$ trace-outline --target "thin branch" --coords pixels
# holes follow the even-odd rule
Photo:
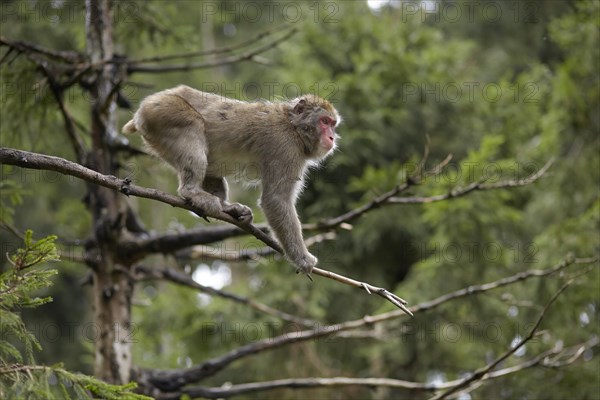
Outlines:
[[[429,392],[447,389],[456,385],[462,380],[455,380],[437,384],[426,383],[386,378],[362,378],[332,377],[330,378],[309,378],[287,379],[232,385],[221,387],[204,387],[200,386],[188,387],[178,392],[159,395],[157,399],[163,400],[178,399],[183,395],[187,395],[193,398],[198,397],[214,399],[219,398],[227,398],[239,395],[285,388],[296,389],[305,388],[353,386],[380,387],[386,387],[421,392]],[[552,350],[546,351],[531,359],[517,365],[492,372],[486,375],[480,382],[503,377],[538,365],[548,366],[547,358],[551,355],[561,356],[565,354],[574,353],[565,363],[552,368],[560,368],[573,364],[583,354],[585,350],[597,347],[600,342],[599,338],[595,337],[587,341],[570,347],[559,352]]]
[[[303,224],[303,230],[325,230],[338,228],[374,209],[393,204],[424,204],[461,197],[476,191],[481,191],[524,186],[534,183],[538,180],[546,173],[553,163],[553,159],[550,160],[536,172],[524,179],[518,180],[508,180],[487,184],[482,181],[474,182],[464,187],[457,187],[446,193],[434,196],[426,197],[397,197],[397,195],[420,183],[426,177],[438,175],[446,167],[452,157],[449,155],[446,159],[428,171],[422,172],[424,166],[423,162],[420,163],[416,173],[407,178],[406,182],[397,186],[392,190],[357,208],[336,217],[310,224]],[[424,156],[427,157],[427,150]]]
[[[486,184],[482,182],[475,182],[465,187],[458,187],[445,194],[428,197],[395,197],[400,193],[419,183],[422,178],[418,173],[408,178],[404,184],[399,185],[394,189],[355,209],[333,218],[314,223],[302,224],[303,231],[325,231],[338,228],[351,229],[350,222],[358,218],[366,213],[382,206],[394,204],[424,204],[461,197],[477,191],[490,190],[523,186],[537,182],[546,173],[553,163],[553,158],[540,169],[525,179],[517,180],[503,181],[491,184]],[[226,258],[217,258],[233,261],[253,259],[273,253],[270,249],[264,248],[253,251],[243,252],[237,254],[227,253]],[[191,257],[198,258],[206,256],[210,257],[214,252],[211,248],[199,246],[193,249]],[[440,173],[450,160],[449,156],[444,161],[435,166],[431,170],[424,172],[424,176],[432,176]],[[223,238],[238,236],[246,233],[230,227],[229,232],[222,232]],[[257,228],[264,231],[268,229],[267,224],[255,224]],[[423,163],[420,163],[420,170],[423,170]],[[428,156],[426,152],[424,157]]]
[[[87,152],[86,152],[83,140],[79,137],[74,120],[65,105],[63,97],[62,87],[58,82],[56,78],[45,65],[41,65],[40,67],[43,73],[48,79],[49,86],[57,103],[62,116],[65,129],[75,152],[77,160],[81,163],[85,162]]]
[[[186,251],[176,255],[179,257],[196,260],[198,259],[207,260],[219,260],[223,261],[236,262],[261,259],[270,255],[276,254],[275,250],[269,247],[254,248],[250,248],[237,251],[228,249],[225,251],[220,251],[220,249],[212,246],[202,245],[198,245],[190,248]],[[316,244],[329,240],[335,240],[336,236],[335,232],[325,232],[306,238],[305,243],[308,248]],[[224,232],[226,236],[230,232]]]
[[[447,398],[464,388],[468,387],[472,384],[480,380],[502,362],[511,356],[533,338],[545,316],[548,310],[558,297],[572,282],[572,279],[561,286],[547,303],[541,312],[536,322],[529,332],[527,336],[521,340],[514,346],[497,358],[485,366],[477,370],[462,380],[450,389],[431,398],[431,400],[442,400]]]
[[[430,385],[424,383],[385,378],[361,378],[334,377],[330,378],[310,378],[284,379],[260,382],[247,383],[221,387],[206,387],[198,386],[185,388],[179,392],[171,393],[167,395],[157,396],[157,399],[164,400],[173,400],[178,399],[183,395],[187,395],[193,398],[206,398],[210,399],[227,398],[244,394],[269,391],[276,389],[288,388],[293,389],[327,387],[354,386],[379,387],[388,387],[422,391],[431,390]]]
[[[15,50],[20,53],[31,54],[37,54],[52,59],[61,61],[70,64],[80,63],[85,59],[84,55],[75,51],[56,51],[41,47],[37,45],[24,41],[11,40],[5,37],[0,36],[0,46],[5,46]]]
[[[188,275],[179,271],[169,268],[150,268],[139,265],[134,268],[134,273],[136,280],[155,279],[161,279],[192,288],[209,295],[223,298],[249,307],[253,309],[286,321],[311,327],[317,325],[317,321],[303,318],[281,311],[246,297],[235,294],[203,285],[196,282]]]
[[[0,59],[0,65],[2,65],[15,50],[14,48],[10,47],[9,48]],[[19,54],[20,53],[16,52],[17,53],[15,57],[16,58]],[[7,64],[10,65],[10,62]],[[14,61],[14,58],[13,59]],[[11,61],[12,63],[12,60]]]
[[[76,163],[57,157],[3,147],[0,150],[0,163],[19,166],[25,168],[49,170],[76,177],[91,183],[119,191],[124,194],[156,200],[177,207],[191,211],[204,218],[211,217],[232,224],[254,236],[283,255],[282,247],[270,236],[254,225],[241,223],[231,216],[223,212],[212,214],[207,213],[193,206],[182,198],[157,190],[134,185],[129,179],[120,179],[114,176],[104,175]],[[409,314],[411,313],[405,306],[406,302],[399,297],[383,288],[377,287],[364,282],[357,281],[319,268],[314,268],[313,273],[345,284],[363,289],[370,293],[374,292]]]
[[[161,62],[171,60],[206,56],[211,55],[220,55],[230,53],[251,45],[258,42],[263,39],[285,29],[289,29],[288,25],[281,25],[272,29],[266,30],[258,34],[252,38],[241,42],[231,46],[227,46],[209,50],[191,52],[159,56],[136,59],[128,61],[128,64],[132,65],[144,63],[157,62]]]
[[[555,159],[551,159],[537,171],[526,178],[518,180],[506,180],[487,184],[481,181],[474,182],[464,187],[456,187],[447,193],[434,196],[424,197],[390,197],[387,202],[390,204],[422,204],[436,202],[464,196],[472,192],[525,186],[534,183],[544,175],[553,163]]]
[[[0,226],[4,227],[7,230],[15,236],[21,240],[25,240],[25,237],[23,233],[18,230],[15,226],[5,221],[0,221]]]
[[[325,277],[356,288],[363,289],[369,294],[374,293],[387,300],[406,313],[411,316],[414,316],[410,309],[406,307],[407,302],[395,294],[384,288],[379,287],[363,282],[352,279],[332,272],[315,267],[312,271],[313,274]]]
[[[265,257],[276,254],[275,250],[269,247],[252,248],[244,249],[238,251],[228,249],[223,251],[217,247],[206,245],[196,245],[188,249],[177,253],[177,256],[187,260],[217,260],[231,262],[254,261],[259,260]]]
[[[337,217],[321,221],[314,224],[306,224],[302,227],[307,230],[324,230],[336,228],[357,218],[372,210],[380,207],[389,201],[389,199],[407,190],[411,187],[420,183],[424,177],[437,174],[450,162],[452,156],[448,155],[445,159],[430,170],[425,172],[419,171],[414,175],[407,177],[406,182],[398,185],[393,189],[377,197],[366,204],[343,214]]]
[[[130,74],[138,72],[145,73],[160,73],[182,71],[188,71],[198,69],[209,68],[237,63],[243,61],[251,60],[256,56],[269,50],[288,39],[297,32],[297,28],[292,28],[279,38],[259,47],[254,50],[245,52],[235,55],[219,59],[196,63],[165,65],[155,65],[157,66],[148,65],[128,64],[127,71]]]
[[[202,363],[187,369],[163,370],[156,370],[148,369],[140,371],[143,380],[148,382],[164,391],[174,391],[190,383],[199,381],[215,374],[237,360],[269,350],[292,344],[334,335],[340,332],[361,328],[405,316],[402,311],[397,310],[373,316],[366,316],[359,319],[331,325],[318,326],[313,329],[288,333],[272,338],[265,339],[242,346],[218,357],[207,360]],[[484,292],[508,285],[534,277],[542,277],[554,274],[574,264],[587,264],[599,262],[599,257],[577,259],[572,256],[568,256],[555,267],[543,270],[531,270],[523,272],[492,282],[482,285],[476,285],[452,292],[430,301],[421,303],[411,308],[412,312],[431,310],[453,300]]]

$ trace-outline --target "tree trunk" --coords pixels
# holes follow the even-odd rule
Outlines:
[[[106,188],[88,185],[89,206],[93,215],[94,233],[99,250],[93,264],[93,280],[94,320],[97,333],[95,345],[95,363],[94,372],[97,377],[110,383],[123,384],[129,381],[132,362],[131,355],[131,299],[133,292],[133,285],[128,278],[128,266],[119,264],[116,254],[116,245],[125,231],[125,206],[124,199],[116,192]],[[86,0],[86,28],[87,52],[91,62],[99,66],[94,69],[94,79],[90,89],[91,95],[91,126],[92,148],[87,161],[91,168],[104,174],[115,175],[117,162],[108,145],[116,136],[116,117],[115,86],[119,79],[117,65],[105,61],[113,59],[112,25],[113,17],[111,0]]]

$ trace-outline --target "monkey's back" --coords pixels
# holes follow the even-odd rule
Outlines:
[[[245,164],[254,163],[257,168],[262,167],[257,163],[275,148],[280,152],[286,152],[290,148],[297,148],[290,145],[289,129],[291,129],[287,116],[289,106],[285,103],[255,102],[246,102],[228,98],[218,95],[204,92],[185,86],[179,86],[164,92],[181,97],[190,104],[198,113],[203,120],[205,129],[204,134],[208,143],[208,153],[209,163],[221,163],[230,161],[239,164]]]

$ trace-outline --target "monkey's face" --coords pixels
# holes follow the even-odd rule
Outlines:
[[[337,125],[338,121],[333,117],[329,115],[320,116],[317,125],[317,130],[319,134],[319,143],[320,147],[324,150],[325,155],[334,150],[336,146],[336,137],[335,128]]]
[[[297,126],[304,142],[304,151],[310,158],[319,159],[323,158],[332,153],[336,146],[338,137],[335,131],[336,126],[339,125],[341,118],[333,106],[327,101],[317,96],[311,95],[306,95],[296,101],[292,114],[292,123]]]

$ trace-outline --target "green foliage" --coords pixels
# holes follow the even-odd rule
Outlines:
[[[52,285],[51,278],[57,274],[57,270],[44,268],[43,264],[60,260],[55,245],[56,236],[49,236],[34,242],[32,230],[26,230],[23,247],[10,256],[10,268],[0,275],[0,398],[22,398],[46,400],[80,399],[135,400],[146,400],[151,398],[130,392],[137,386],[134,382],[124,385],[111,385],[89,376],[68,371],[60,366],[51,366],[35,365],[33,351],[42,349],[36,337],[26,327],[18,311],[24,308],[38,307],[53,300],[48,296],[39,298],[35,293]]]
[[[600,112],[600,1],[553,2],[541,1],[507,2],[488,0],[481,2],[395,2],[374,12],[365,1],[298,2],[308,17],[316,5],[333,5],[336,11],[332,21],[311,18],[291,23],[276,12],[274,20],[248,21],[244,5],[261,3],[215,1],[210,6],[230,6],[225,13],[202,14],[201,2],[128,2],[115,19],[117,52],[136,58],[230,46],[285,21],[299,30],[289,41],[248,62],[210,69],[159,75],[135,75],[123,92],[135,107],[146,94],[180,83],[202,88],[211,83],[223,94],[247,99],[244,84],[259,85],[268,99],[296,95],[295,91],[268,93],[267,84],[275,83],[328,97],[342,113],[340,149],[320,170],[312,171],[298,207],[303,221],[315,221],[351,210],[402,182],[415,168],[430,137],[430,166],[452,153],[453,161],[441,175],[426,180],[403,196],[433,196],[479,181],[487,183],[525,178],[552,158],[556,161],[543,179],[531,186],[475,194],[432,204],[382,207],[353,222],[352,230],[339,230],[335,241],[326,241],[315,248],[322,267],[389,288],[414,304],[469,285],[487,282],[526,270],[552,267],[570,251],[583,258],[598,255],[600,222]],[[291,346],[240,361],[206,381],[206,385],[307,376],[373,376],[425,381],[436,375],[446,380],[457,379],[505,351],[517,335],[521,336],[564,277],[560,276],[520,284],[453,302],[415,317],[379,325],[383,340],[341,338]],[[134,362],[147,367],[185,367],[251,342],[291,330],[289,325],[249,308],[218,298],[206,299],[190,289],[164,283],[145,283],[136,286]],[[225,290],[325,324],[338,322],[392,309],[388,303],[350,288],[317,277],[312,284],[291,274],[288,263],[270,258],[257,263],[228,263],[232,278]],[[73,238],[85,238],[93,227],[83,204],[83,184],[31,175],[14,179],[14,169],[4,168],[11,180],[1,180],[2,220]],[[2,65],[2,79],[24,90],[4,97],[3,110],[15,117],[0,119],[2,144],[71,157],[47,85],[25,58],[17,58],[10,67]],[[508,367],[555,346],[569,346],[600,334],[599,272],[596,266],[583,275],[557,301],[544,320],[544,335],[528,344],[525,355],[512,357],[505,363]],[[528,369],[501,380],[492,380],[471,393],[472,398],[598,398],[598,357],[596,348],[567,369]],[[82,20],[36,21],[26,8],[18,8],[22,15],[3,24],[3,34],[62,50],[84,48],[85,35]],[[162,233],[201,225],[190,213],[133,196],[129,199],[148,228]],[[149,157],[123,160],[121,174],[140,184],[176,192],[174,173]],[[419,395],[396,390],[334,389],[311,391],[315,398],[411,398]],[[68,107],[78,122],[87,122],[89,102],[75,90],[66,98]],[[16,364],[25,352],[12,342],[0,342],[2,354]],[[17,313],[2,320],[29,340],[30,349],[37,349],[35,338],[27,336]],[[234,199],[253,205],[258,192],[231,187]],[[408,14],[406,6],[434,3],[440,12]],[[255,398],[291,398],[303,395],[279,390]],[[174,259],[156,256],[143,263],[174,266]],[[48,383],[63,375],[38,367]],[[48,318],[72,315],[75,305],[67,306]],[[59,12],[62,2],[38,1],[31,4],[55,4],[48,13]],[[445,335],[458,326],[462,334],[455,342]],[[458,20],[450,20],[452,6],[464,12]],[[502,10],[498,21],[482,11]],[[131,110],[119,111],[121,123],[131,117]],[[23,190],[35,188],[35,196],[19,197]],[[61,290],[81,290],[75,280]],[[134,146],[142,146],[140,137],[129,137]],[[554,382],[550,385],[534,385],[530,382]],[[14,372],[24,383],[27,375]],[[200,263],[187,266],[192,272]]]
[[[11,268],[0,275],[0,312],[3,338],[0,342],[0,349],[4,350],[0,355],[4,366],[11,360],[18,362],[23,362],[23,358],[17,349],[11,343],[4,339],[5,335],[13,335],[24,345],[27,362],[33,362],[33,349],[41,350],[41,347],[36,339],[26,328],[21,318],[14,310],[26,307],[36,307],[51,301],[51,298],[33,296],[32,292],[46,287],[51,284],[50,278],[58,272],[54,269],[47,270],[32,268],[37,264],[59,260],[54,243],[57,237],[49,236],[36,242],[32,241],[32,230],[27,230],[24,240],[25,247],[20,249],[10,257]]]

